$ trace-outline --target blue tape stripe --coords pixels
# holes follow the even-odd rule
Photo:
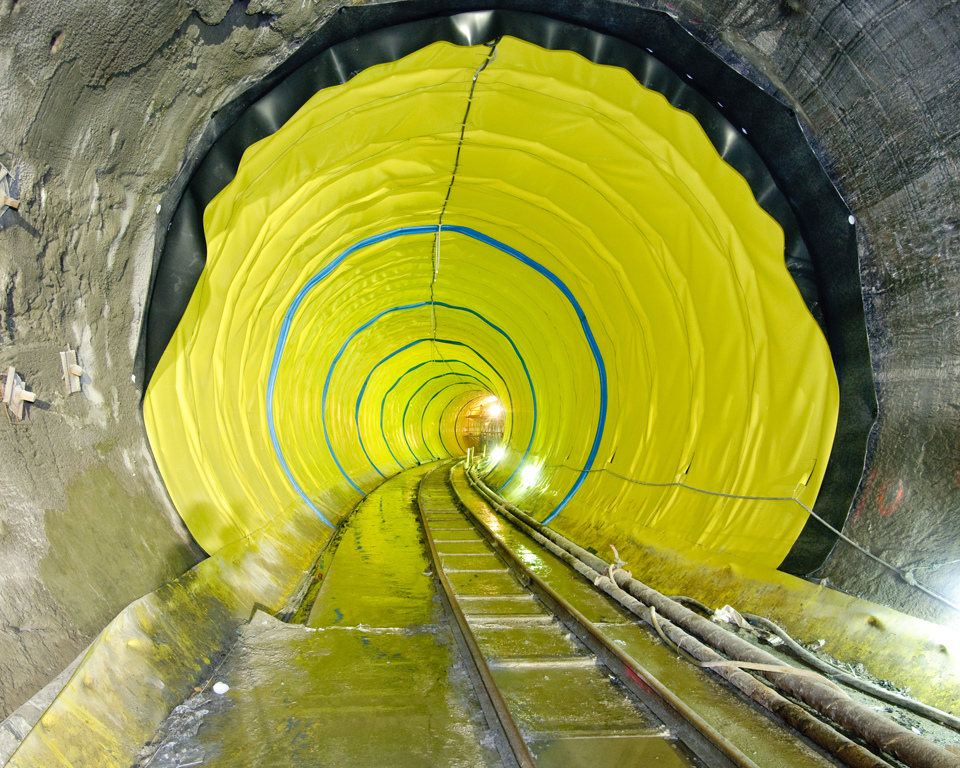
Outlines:
[[[406,445],[411,454],[419,464],[419,460],[409,441],[406,430],[406,418],[411,404],[413,400],[431,381],[451,375],[460,375],[455,373],[453,374],[445,373],[428,379],[419,386],[410,397],[407,402],[402,415],[401,424],[401,431]],[[426,448],[425,441],[423,446]]]
[[[441,302],[433,302],[434,305],[446,308],[465,311],[475,316],[502,335],[508,342],[521,363],[531,391],[533,414],[533,421],[529,440],[521,460],[509,478],[499,487],[498,492],[503,490],[514,478],[529,455],[536,432],[538,417],[538,405],[532,379],[524,359],[520,352],[509,335],[498,326],[489,321],[479,313],[471,309],[452,305]],[[454,228],[446,227],[447,231]]]
[[[450,399],[441,411],[438,426],[438,434],[442,447],[451,457],[454,453],[448,449],[443,439],[442,430],[443,419],[446,412],[455,401],[456,403],[456,396]],[[457,441],[457,445],[460,450],[464,451],[463,447],[456,432],[456,425],[454,422],[454,436]]]
[[[430,234],[436,232],[437,226],[399,228],[363,239],[348,248],[311,278],[297,294],[285,313],[280,329],[269,376],[266,396],[268,426],[274,451],[286,475],[294,488],[307,505],[326,525],[333,527],[329,521],[309,498],[294,477],[281,449],[276,430],[274,414],[274,399],[277,375],[294,317],[305,298],[319,283],[327,277],[348,257],[359,250],[390,239],[407,235],[422,234]],[[363,493],[351,481],[350,483],[357,491]]]
[[[407,403],[402,416],[401,427],[407,447],[417,459],[415,452],[413,451],[407,438],[406,427],[406,419],[411,403],[424,388],[433,381],[452,375],[462,376],[472,379],[478,383],[482,383],[474,377],[464,374],[459,374],[455,373],[445,373],[431,378],[422,383],[418,389],[412,394]],[[421,424],[420,428],[421,440],[425,449],[429,452],[429,448],[424,438],[422,428],[422,419],[423,415],[421,412]],[[454,386],[459,383],[468,383],[466,382],[457,382],[447,386]],[[432,452],[430,458],[434,458]],[[448,387],[443,387],[441,391]]]
[[[457,341],[442,339],[423,338],[415,341],[386,356],[375,365],[368,376],[368,380],[379,367],[396,355],[415,345],[429,342],[462,347],[470,350],[486,363],[502,382],[507,390],[509,399],[512,404],[512,396],[504,378],[495,367],[487,359],[468,344]],[[380,429],[391,455],[401,468],[406,468],[399,461],[391,449],[384,430],[384,413],[386,397],[399,382],[399,379],[385,395],[381,403]]]
[[[418,308],[424,306],[423,302],[402,305],[383,311],[359,327],[350,334],[341,347],[330,366],[323,387],[321,403],[321,419],[325,440],[329,450],[342,474],[352,486],[362,493],[356,485],[343,469],[339,462],[329,437],[325,416],[327,394],[334,369],[350,343],[357,335],[373,325],[378,320],[384,316],[396,311]],[[387,479],[385,475],[375,466],[366,449],[361,437],[360,442],[364,455],[376,471],[382,478]],[[361,397],[368,381],[369,375],[361,391]],[[355,411],[355,420],[358,415]]]
[[[402,381],[406,376],[412,372],[429,364],[436,363],[448,364],[449,365],[459,364],[469,368],[477,373],[486,382],[488,386],[492,386],[490,380],[481,372],[473,366],[458,360],[440,359],[438,360],[431,360],[420,363],[410,368],[394,382],[384,395],[381,402],[380,417],[380,429],[382,437],[391,455],[396,463],[404,470],[404,465],[398,460],[393,451],[384,429],[384,419],[385,403],[388,396]],[[493,367],[493,372],[500,376],[499,372]]]
[[[479,397],[467,401],[459,408],[455,417],[454,418],[454,432],[459,448],[466,453],[466,449],[460,440],[458,431],[456,429],[456,425],[463,411],[472,403],[479,399]],[[441,421],[442,419],[442,413],[441,415]]]
[[[442,358],[423,362],[412,367],[399,377],[386,393],[388,394],[409,374],[425,365],[432,364],[462,365],[472,370],[491,386],[489,379],[480,371],[472,365],[459,360]],[[365,447],[359,422],[359,410],[371,375],[367,375],[355,405],[355,424],[360,442],[364,452],[373,467],[383,476],[370,457]],[[396,457],[393,453],[383,429],[383,414],[386,394],[381,405],[380,431],[391,455],[396,462]],[[402,470],[403,465],[397,462]]]
[[[429,448],[427,445],[424,433],[424,420],[427,410],[432,402],[444,391],[460,384],[470,384],[466,381],[448,385],[439,390],[427,402],[424,406],[421,412],[420,425],[420,432],[422,443]],[[452,456],[452,452],[448,451],[443,441],[442,435],[440,431],[440,426],[441,421],[438,421],[438,435],[442,449],[448,456]],[[489,390],[468,390],[481,392]],[[445,408],[441,410],[441,418],[443,411]]]
[[[278,370],[295,315],[307,295],[351,255],[372,245],[404,236],[437,233],[442,230],[438,224],[398,228],[363,239],[349,247],[311,278],[297,294],[284,315],[275,349],[267,386],[267,414],[268,426],[274,451],[285,473],[296,491],[325,524],[331,524],[307,496],[295,479],[285,459],[277,437],[274,415],[274,397]],[[577,315],[596,364],[600,386],[600,404],[597,428],[588,458],[583,469],[567,494],[543,522],[548,523],[562,510],[583,483],[596,457],[602,437],[607,411],[607,378],[602,356],[584,313],[569,288],[552,272],[521,252],[472,228],[452,225],[441,228],[445,231],[458,233],[488,245],[516,259],[545,277],[567,298]],[[530,440],[521,462],[510,477],[498,490],[502,491],[512,480],[529,454],[536,428],[536,403],[534,399],[534,422]],[[329,442],[324,424],[325,437],[335,463],[350,485],[361,494],[361,490],[345,473]],[[533,393],[533,386],[526,365],[522,363]],[[472,310],[459,308],[472,313],[486,322],[484,318]],[[325,396],[330,377],[329,372],[324,389]],[[509,340],[504,332],[491,324]],[[421,341],[405,346],[401,351]],[[451,306],[436,302],[440,306]]]
[[[459,226],[445,226],[443,231],[454,231],[484,243],[513,257],[545,277],[566,297],[576,313],[596,364],[600,387],[600,404],[594,440],[589,454],[583,468],[572,487],[551,513],[546,516],[542,522],[546,524],[553,520],[566,505],[583,484],[596,458],[603,434],[607,410],[607,378],[603,358],[584,312],[571,291],[558,276],[521,252],[476,230]]]
[[[384,310],[352,332],[341,347],[331,364],[326,377],[321,400],[321,419],[326,443],[340,472],[355,489],[357,486],[344,470],[329,439],[325,416],[328,388],[334,369],[350,343],[357,335],[370,327],[378,320],[387,314],[432,306],[465,312],[476,317],[488,326],[502,335],[510,345],[519,360],[524,371],[530,388],[533,407],[533,422],[529,441],[520,464],[526,460],[532,447],[537,425],[537,402],[535,390],[525,360],[509,335],[501,328],[488,320],[481,314],[471,309],[442,302],[417,302],[410,304],[402,305]],[[360,397],[364,393],[372,376],[380,364],[377,365],[368,374],[361,388]],[[485,363],[493,368],[488,360],[474,351]],[[364,446],[364,453],[372,464],[369,456]],[[403,434],[409,450],[409,442]],[[373,467],[384,477],[378,468]],[[411,448],[411,453],[416,457]],[[514,475],[519,469],[519,464]],[[362,445],[362,434],[360,438]]]

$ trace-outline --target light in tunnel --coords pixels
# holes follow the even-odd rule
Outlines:
[[[533,485],[536,481],[540,473],[540,470],[538,466],[534,464],[529,464],[524,466],[521,472],[521,487],[528,487]]]
[[[488,417],[492,419],[496,419],[500,418],[503,414],[503,409],[499,401],[495,401],[487,407],[487,413]]]
[[[489,462],[491,466],[495,465],[503,458],[505,454],[505,449],[501,446],[497,446],[492,450],[489,458]]]

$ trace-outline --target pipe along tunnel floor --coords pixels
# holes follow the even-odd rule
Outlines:
[[[181,768],[195,766],[495,766],[514,764],[455,635],[455,627],[441,599],[417,505],[421,481],[424,516],[443,568],[504,699],[538,767],[635,765],[684,766],[705,765],[684,746],[684,735],[667,726],[615,678],[516,578],[457,506],[457,494],[484,523],[536,573],[605,634],[662,681],[758,766],[820,766],[833,764],[728,691],[703,671],[677,659],[619,606],[585,582],[565,564],[504,522],[468,488],[463,472],[430,465],[400,473],[367,496],[342,525],[304,624],[285,623],[261,612],[247,625],[210,683],[226,683],[230,690],[219,696],[209,686],[175,709],[139,765],[145,768]]]

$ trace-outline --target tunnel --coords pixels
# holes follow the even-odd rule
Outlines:
[[[483,508],[606,564],[593,575],[616,590],[620,572],[668,596],[775,621],[805,645],[955,716],[960,668],[957,405],[957,4],[924,2],[497,3],[491,7],[413,0],[361,3],[202,0],[105,7],[8,0],[0,8],[5,140],[0,143],[7,421],[0,537],[3,559],[0,757],[19,765],[164,765],[163,731],[196,700],[235,724],[211,685],[271,643],[301,655],[294,627],[328,638],[354,603],[381,618],[429,572],[430,508],[443,472],[459,508]],[[396,579],[389,590],[345,579],[352,541],[365,579]],[[957,754],[957,733],[918,726],[897,720]],[[246,750],[235,726],[223,727],[223,765]],[[424,652],[458,687],[458,662]],[[328,748],[333,764],[365,764],[365,758]],[[421,534],[400,512],[420,500]],[[491,760],[452,748],[459,765]],[[673,649],[654,616],[639,616]],[[534,738],[536,759],[554,754]],[[246,764],[274,764],[267,752]]]

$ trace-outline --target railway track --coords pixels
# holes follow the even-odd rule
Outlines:
[[[449,467],[441,467],[423,476],[418,493],[419,516],[445,606],[452,618],[476,688],[505,764],[528,768],[621,766],[655,764],[659,766],[757,766],[745,755],[604,636],[600,629],[542,580],[524,560],[535,561],[530,552],[518,554],[501,545],[490,525],[462,508],[449,481]]]
[[[679,627],[699,628],[646,586],[632,603],[615,594],[609,575],[634,590],[611,565],[582,549],[579,558],[564,558],[559,536],[499,500],[460,467],[422,467],[389,480],[367,497],[343,524],[301,626],[258,614],[211,679],[230,686],[224,696],[203,689],[177,709],[154,740],[146,765],[156,768],[190,765],[299,766],[323,764],[335,766],[604,768],[608,766],[751,766],[761,768],[891,768],[902,763],[882,758],[848,739],[839,755],[813,740],[814,728],[828,729],[838,741],[842,734],[791,701],[772,710],[763,703],[780,695],[738,666],[744,662],[728,645],[741,636],[707,621],[735,666],[705,669],[678,655],[677,647],[700,660],[718,655]],[[913,768],[951,768],[958,763],[948,754],[946,760],[914,760]],[[655,605],[666,641],[644,623]],[[797,729],[786,706],[807,716]],[[742,675],[751,685],[730,685]]]

